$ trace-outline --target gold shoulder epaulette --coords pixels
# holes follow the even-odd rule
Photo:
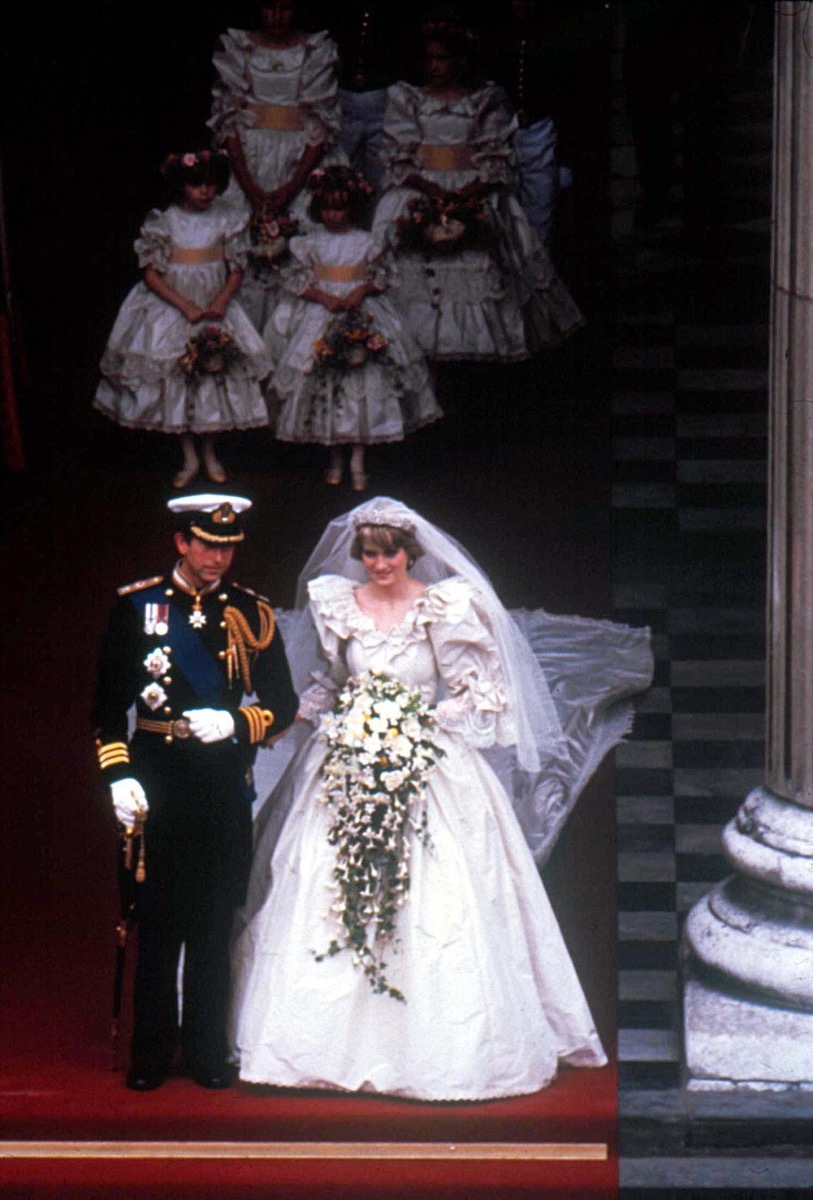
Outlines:
[[[232,583],[232,586],[244,593],[249,595],[255,599],[270,605],[271,601],[265,596],[256,592],[252,589],[243,585],[236,583]]]
[[[120,596],[125,596],[138,591],[161,583],[164,579],[164,575],[158,575],[145,580],[138,581],[118,588],[116,593]]]

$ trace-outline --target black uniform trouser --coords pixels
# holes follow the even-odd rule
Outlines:
[[[133,998],[134,1028],[131,1055],[133,1067],[141,1071],[163,1071],[168,1067],[178,1040],[179,1024],[177,977],[180,949],[184,947],[180,1040],[186,1067],[208,1071],[221,1070],[228,1053],[226,1022],[230,981],[229,946],[234,909],[242,900],[250,856],[251,824],[250,803],[242,785],[243,772],[237,748],[230,741],[209,746],[186,740],[167,745],[149,733],[134,738],[132,757],[135,777],[143,784],[150,808],[145,828],[146,881],[139,887],[136,902],[138,949]]]

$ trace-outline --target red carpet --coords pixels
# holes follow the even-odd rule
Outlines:
[[[552,1088],[533,1097],[470,1105],[429,1105],[369,1097],[281,1092],[239,1086],[227,1092],[207,1093],[186,1079],[174,1078],[153,1094],[137,1095],[124,1089],[121,1072],[87,1064],[38,1062],[19,1065],[4,1075],[0,1115],[4,1142],[115,1142],[114,1158],[66,1160],[64,1146],[45,1159],[13,1158],[0,1159],[0,1194],[16,1198],[80,1197],[85,1200],[119,1197],[255,1197],[445,1197],[470,1200],[481,1197],[579,1197],[608,1199],[616,1195],[616,1164],[614,1160],[615,1071],[566,1071]],[[392,1142],[396,1158],[381,1161],[363,1157],[346,1162],[325,1146],[319,1158],[256,1159],[249,1156],[269,1142]],[[399,1160],[398,1142],[432,1143],[465,1149],[464,1143],[505,1143],[505,1159],[478,1161]],[[552,1143],[609,1143],[607,1162],[515,1161],[518,1144]],[[217,1154],[217,1143],[246,1142],[236,1159],[204,1157],[179,1161],[171,1147],[161,1147],[165,1159],[127,1157],[143,1142],[210,1142],[201,1155]]]

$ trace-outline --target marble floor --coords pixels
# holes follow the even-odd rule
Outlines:
[[[683,919],[696,900],[729,871],[720,849],[720,833],[751,788],[762,782],[764,707],[764,625],[771,134],[772,84],[769,47],[748,68],[721,73],[708,113],[703,146],[715,159],[707,196],[689,183],[685,157],[698,149],[690,125],[702,115],[697,97],[689,97],[675,112],[680,157],[667,218],[645,236],[636,229],[632,209],[637,186],[620,79],[615,102],[614,175],[617,299],[613,402],[614,606],[618,617],[653,629],[657,664],[655,684],[641,706],[633,737],[617,752],[621,1181],[624,1200],[697,1196],[748,1197],[809,1194],[813,1169],[804,1137],[793,1137],[794,1114],[775,1101],[785,1143],[748,1146],[748,1111],[731,1100],[728,1146],[708,1135],[709,1106],[701,1115],[681,1088],[680,936]]]

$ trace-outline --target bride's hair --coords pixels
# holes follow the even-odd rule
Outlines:
[[[350,555],[360,561],[365,545],[382,552],[402,550],[406,551],[409,567],[425,552],[411,530],[380,524],[363,524],[358,526],[350,548]]]

